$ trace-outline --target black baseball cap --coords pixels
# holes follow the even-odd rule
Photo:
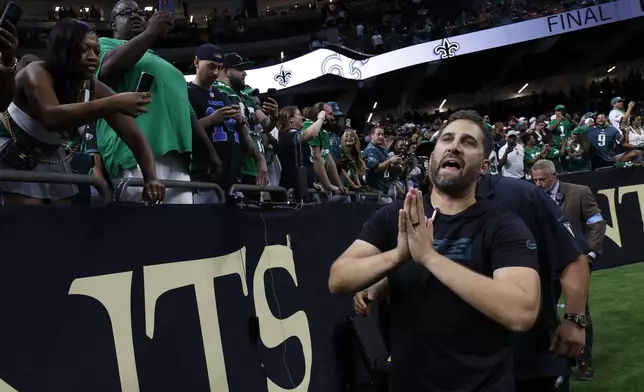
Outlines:
[[[196,49],[196,53],[195,58],[199,60],[220,62],[219,63],[223,62],[223,52],[220,48],[215,45],[211,44],[203,44]],[[191,67],[195,67],[194,61],[191,65]]]
[[[224,57],[223,52],[220,48],[215,45],[211,44],[203,44],[197,48],[195,57],[199,60],[204,60],[222,62]]]
[[[223,58],[223,69],[231,69],[235,68],[242,69],[247,69],[254,64],[253,62],[243,58],[242,56],[235,52],[231,52],[225,54]]]
[[[435,141],[433,141],[430,139],[423,139],[417,146],[415,151],[415,155],[418,156],[425,156],[429,157],[433,151],[436,145]]]

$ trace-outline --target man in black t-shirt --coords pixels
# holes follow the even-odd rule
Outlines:
[[[433,186],[432,196],[423,200],[418,190],[411,190],[404,201],[382,208],[368,220],[356,242],[332,265],[329,286],[333,293],[353,292],[386,278],[389,291],[391,320],[391,361],[390,383],[392,392],[457,391],[481,391],[510,392],[515,390],[511,348],[511,331],[528,331],[538,316],[540,301],[539,278],[537,271],[537,246],[531,233],[519,218],[485,201],[477,201],[475,193],[479,175],[487,172],[493,140],[481,117],[474,112],[460,111],[451,116],[436,139],[436,147],[430,158],[429,176]]]
[[[195,81],[188,83],[188,94],[190,102],[199,120],[200,124],[207,133],[224,165],[220,176],[213,179],[208,170],[208,162],[206,152],[200,150],[196,144],[193,151],[193,163],[191,171],[191,178],[196,181],[215,182],[226,192],[230,186],[238,182],[238,178],[242,162],[242,155],[244,151],[253,156],[258,153],[254,143],[250,139],[248,127],[243,121],[240,107],[232,102],[226,94],[212,87],[223,65],[223,53],[217,46],[210,44],[204,44],[197,48],[194,64],[196,70]],[[215,193],[199,191],[195,196],[195,204],[217,202]]]
[[[533,184],[523,180],[485,174],[478,181],[477,198],[505,208],[521,218],[534,236],[537,244],[542,297],[540,317],[529,332],[516,334],[513,339],[514,353],[514,368],[517,392],[565,392],[569,390],[568,380],[569,370],[566,357],[573,358],[577,357],[585,343],[585,306],[588,293],[589,277],[588,261],[585,256],[591,249],[581,232],[574,231],[568,221],[563,217],[559,208],[548,196]],[[387,279],[355,295],[356,309],[365,315],[369,302],[387,296]],[[559,279],[564,292],[567,319],[559,320],[556,297],[552,288],[553,276]]]

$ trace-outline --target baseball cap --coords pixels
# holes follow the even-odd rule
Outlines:
[[[221,62],[223,61],[223,52],[220,48],[215,45],[207,43],[209,44],[204,44],[200,46],[196,49],[196,55],[195,57],[199,60],[205,60]]]
[[[430,156],[433,151],[435,147],[435,142],[430,140],[425,139],[417,145],[417,147],[415,151],[415,155],[418,156]]]
[[[517,120],[520,122],[525,122],[526,120],[526,118],[525,117],[521,117]]]
[[[614,97],[611,101],[611,105],[615,105],[616,103],[624,101],[625,100],[621,97]]]
[[[223,56],[223,69],[231,69],[235,68],[242,69],[246,69],[254,64],[253,62],[243,58],[242,56],[235,52],[227,53]]]
[[[562,111],[562,112],[566,110],[565,106],[562,104],[560,104],[556,106],[554,110],[557,111]]]
[[[578,127],[573,130],[572,133],[573,134],[575,135],[584,134],[588,128],[588,126],[580,126],[582,127]]]
[[[508,131],[507,133],[507,137],[514,136],[515,136],[515,137],[519,135],[519,132],[515,131]]]
[[[332,102],[327,102],[327,106],[328,105],[332,108],[334,116],[344,116],[345,114],[340,110],[339,105],[337,102],[331,101]]]

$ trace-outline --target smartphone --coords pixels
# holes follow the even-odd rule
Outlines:
[[[150,92],[154,81],[155,76],[151,74],[142,71],[137,85],[136,92]]]
[[[277,91],[275,88],[269,88],[266,93],[263,93],[259,95],[259,98],[261,102],[266,102],[268,99],[269,98],[275,99]]]
[[[22,13],[22,9],[17,5],[13,2],[9,2],[5,7],[1,18],[0,19],[0,26],[6,29],[7,28],[5,22],[6,20],[12,24],[17,28],[17,25],[21,17]]]

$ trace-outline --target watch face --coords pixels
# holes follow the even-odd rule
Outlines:
[[[578,319],[580,326],[584,327],[585,329],[589,324],[589,317],[586,315],[578,315],[579,319]]]

